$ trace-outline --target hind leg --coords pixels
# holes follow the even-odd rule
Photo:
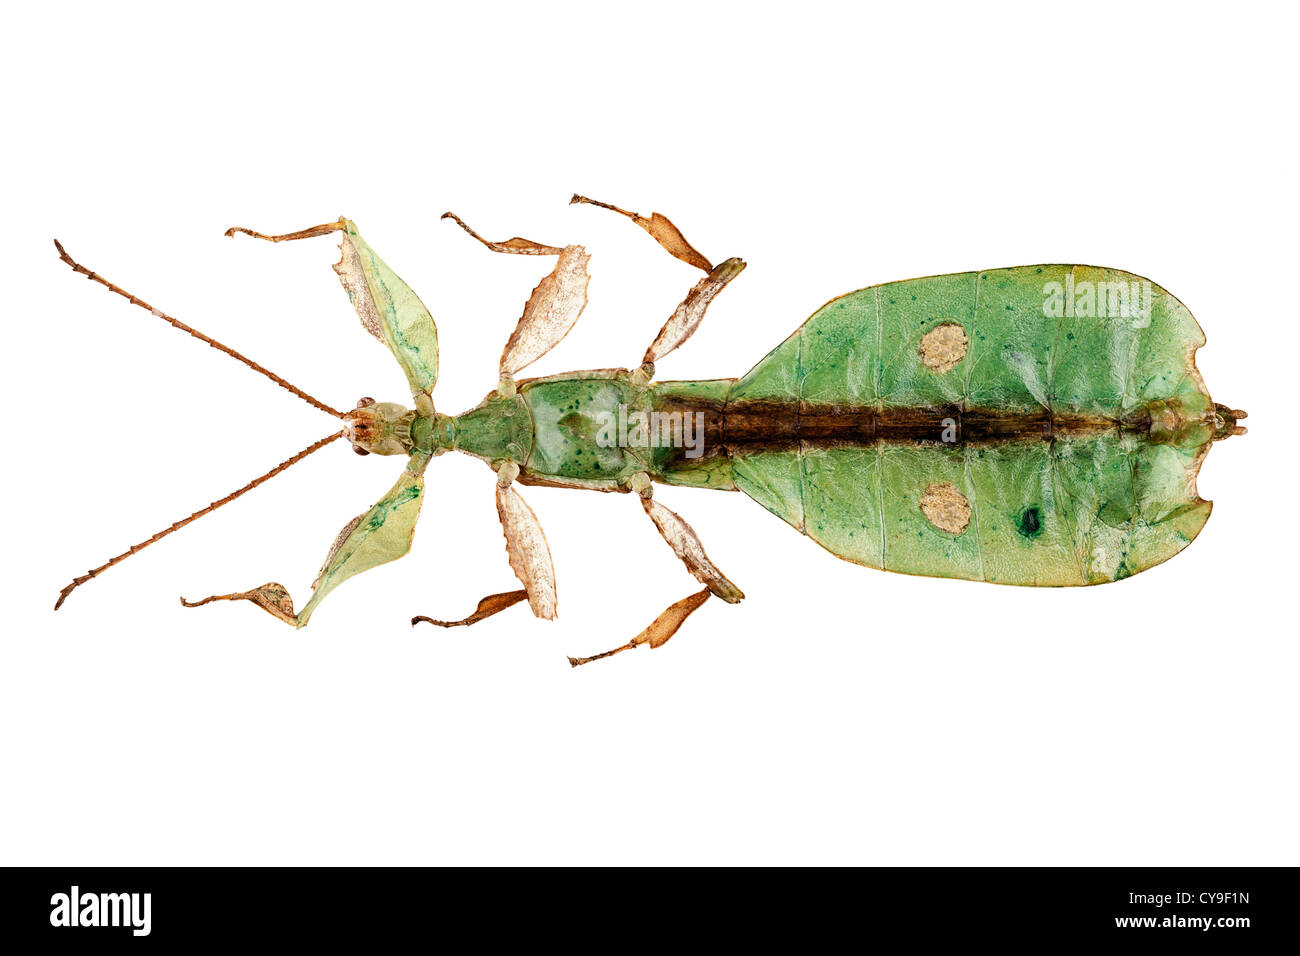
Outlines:
[[[744,260],[731,257],[715,267],[687,241],[682,233],[670,220],[658,213],[645,217],[618,207],[575,194],[570,204],[589,204],[613,211],[630,219],[648,233],[668,252],[676,258],[702,270],[707,275],[695,285],[664,325],[644,355],[640,371],[646,382],[654,376],[655,363],[685,343],[697,330],[711,301],[723,288],[745,268]]]
[[[706,585],[704,589],[671,605],[655,619],[650,626],[626,644],[607,652],[584,658],[569,657],[570,665],[577,666],[646,644],[653,648],[661,646],[671,638],[689,616],[713,594],[728,603],[738,603],[745,595],[717,567],[708,557],[698,537],[689,524],[673,511],[653,500],[651,482],[647,475],[641,472],[632,478],[631,489],[638,493],[643,508],[661,535],[682,561],[693,576]]]

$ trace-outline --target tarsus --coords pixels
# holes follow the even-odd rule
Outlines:
[[[344,432],[341,430],[314,443],[236,491],[162,530],[98,567],[75,579],[62,589],[53,609],[58,610],[74,589],[144,548],[199,518],[236,499],[319,449],[343,436]]]
[[[61,259],[75,271],[86,276],[125,298],[129,301],[181,330],[240,361],[317,408],[337,418],[344,419],[344,414],[294,386],[272,372],[227,346],[176,319],[169,316],[81,265],[71,258],[59,241],[55,238],[54,243]]]

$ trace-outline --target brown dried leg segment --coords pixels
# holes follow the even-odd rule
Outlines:
[[[180,601],[183,606],[189,608],[199,607],[215,601],[228,601],[247,600],[255,604],[291,626],[297,626],[297,617],[294,611],[293,601],[286,588],[277,582],[270,582],[251,591],[214,595],[192,602],[181,596]]]
[[[417,615],[411,619],[412,627],[421,621],[445,628],[472,625],[496,614],[528,598],[528,593],[525,588],[516,591],[499,593],[487,596],[480,600],[474,612],[467,617],[456,621],[437,620],[424,615]]]
[[[574,667],[611,656],[647,643],[652,648],[657,648],[667,642],[677,631],[685,620],[710,597],[711,591],[707,587],[673,604],[660,614],[651,625],[626,644],[609,651],[589,657],[568,657],[570,664]]]
[[[653,213],[651,217],[646,217],[610,204],[574,194],[569,204],[589,204],[613,211],[630,219],[650,235],[668,252],[676,258],[707,273],[711,272],[713,268],[710,262],[689,243],[681,232],[670,220],[658,213]]]
[[[492,251],[500,253],[530,255],[558,255],[564,250],[560,247],[549,246],[519,237],[514,237],[503,242],[493,242],[482,237],[458,216],[449,210],[440,217],[444,219],[450,218],[458,224],[470,235]]]
[[[224,236],[231,237],[240,233],[256,238],[272,242],[292,241],[323,236],[346,228],[346,222],[341,218],[335,222],[317,225],[293,232],[284,234],[272,235],[265,234],[243,227],[232,227],[226,230]]]

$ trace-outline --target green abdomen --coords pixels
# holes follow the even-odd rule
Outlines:
[[[1204,336],[1187,310],[1164,290],[1128,273],[1087,267],[1047,265],[926,278],[868,288],[831,301],[738,382],[658,383],[652,394],[656,410],[704,416],[705,453],[689,458],[681,448],[653,450],[655,477],[671,483],[739,489],[840,557],[883,570],[1024,585],[1084,585],[1124,578],[1173,556],[1197,535],[1211,508],[1196,493],[1195,476],[1219,421],[1192,359]]]

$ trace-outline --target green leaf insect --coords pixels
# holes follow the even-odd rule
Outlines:
[[[470,625],[525,600],[538,618],[556,615],[555,577],[543,529],[517,486],[535,485],[630,493],[702,588],[673,604],[630,642],[594,657],[569,659],[574,666],[646,644],[658,648],[711,596],[736,604],[744,595],[711,561],[689,523],[653,498],[653,483],[742,492],[838,557],[875,569],[1024,586],[1094,585],[1126,578],[1173,557],[1198,535],[1212,507],[1196,493],[1196,475],[1213,441],[1246,431],[1237,423],[1246,413],[1213,403],[1193,359],[1205,336],[1187,309],[1164,289],[1126,271],[1078,265],[1038,265],[929,277],[869,287],[828,302],[742,378],[655,382],[656,364],[692,336],[713,299],[746,265],[734,257],[714,266],[661,214],[646,217],[575,195],[631,219],[672,255],[705,273],[669,318],[636,368],[582,371],[520,381],[518,373],[552,349],[572,328],[586,305],[588,255],[580,245],[550,246],[519,238],[488,242],[452,213],[445,214],[493,252],[555,258],[555,266],[532,293],[500,359],[499,383],[478,406],[454,417],[436,412],[432,395],[438,372],[438,336],[430,312],[345,219],[284,235],[228,230],[275,242],[338,234],[342,256],[334,267],[365,330],[389,349],[408,380],[413,407],[363,398],[351,412],[336,411],[243,356],[80,267],[56,242],[66,264],[189,334],[227,353],[344,423],[342,430],[315,443],[254,481],[72,581],[57,599],[148,545],[247,492],[336,438],[345,437],[357,453],[405,456],[405,467],[390,492],[339,532],[301,612],[278,582],[182,604],[245,599],[297,628],[306,624],[324,597],[350,577],[407,554],[423,500],[425,470],[433,458],[452,449],[483,459],[496,473],[496,505],[519,590],[488,596],[463,620],[411,619],[446,627]]]

